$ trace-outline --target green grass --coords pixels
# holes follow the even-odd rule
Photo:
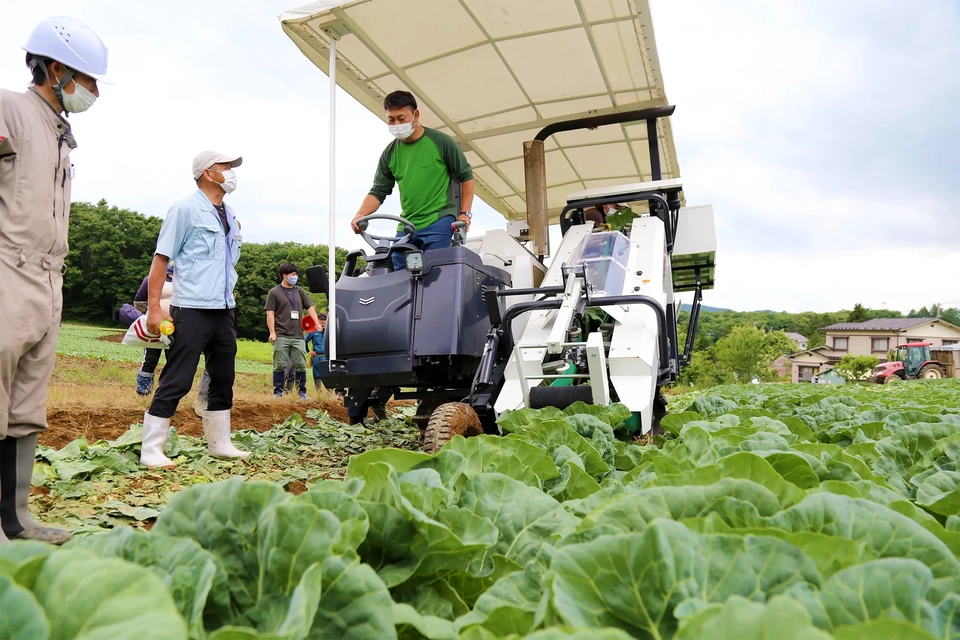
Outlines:
[[[256,362],[268,363],[272,365],[273,361],[273,345],[269,343],[242,339],[238,339],[238,350],[237,357],[238,359]]]
[[[59,367],[55,372],[56,381],[80,385],[115,383],[127,383],[131,378],[130,370],[120,365],[106,363],[94,369],[82,366],[70,367]]]
[[[120,334],[120,330],[69,324],[62,324],[59,336],[57,352],[62,355],[96,360],[138,363],[142,361],[143,349],[108,341],[103,338]],[[236,371],[241,373],[270,374],[272,370],[272,346],[266,343],[242,340],[238,342],[238,356],[236,364]]]

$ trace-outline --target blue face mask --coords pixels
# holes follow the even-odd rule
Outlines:
[[[287,277],[287,279],[288,283],[292,286],[296,285],[298,280],[298,276],[296,275],[291,275]]]

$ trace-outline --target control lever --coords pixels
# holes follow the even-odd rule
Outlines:
[[[455,246],[462,246],[465,241],[467,223],[463,221],[456,221],[451,225],[453,233],[452,244]]]

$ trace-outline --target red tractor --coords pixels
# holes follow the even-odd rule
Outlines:
[[[872,381],[881,384],[886,384],[903,380],[916,379],[938,379],[946,377],[946,372],[943,364],[931,358],[931,342],[916,342],[896,346],[892,360],[878,365],[874,370]]]

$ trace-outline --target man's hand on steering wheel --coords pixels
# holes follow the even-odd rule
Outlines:
[[[393,244],[409,242],[416,231],[415,226],[407,220],[401,217],[386,214],[374,213],[354,219],[353,224],[354,228],[359,230],[361,236],[371,248],[377,249],[383,246],[392,246]],[[381,236],[370,233],[367,230],[369,222],[376,220],[386,220],[397,223],[401,227],[402,231],[397,231],[395,236]],[[389,244],[384,245],[384,241]]]
[[[351,226],[355,234],[360,234],[361,230],[358,224],[359,220],[366,216],[362,215],[364,214],[359,213],[352,219]]]

